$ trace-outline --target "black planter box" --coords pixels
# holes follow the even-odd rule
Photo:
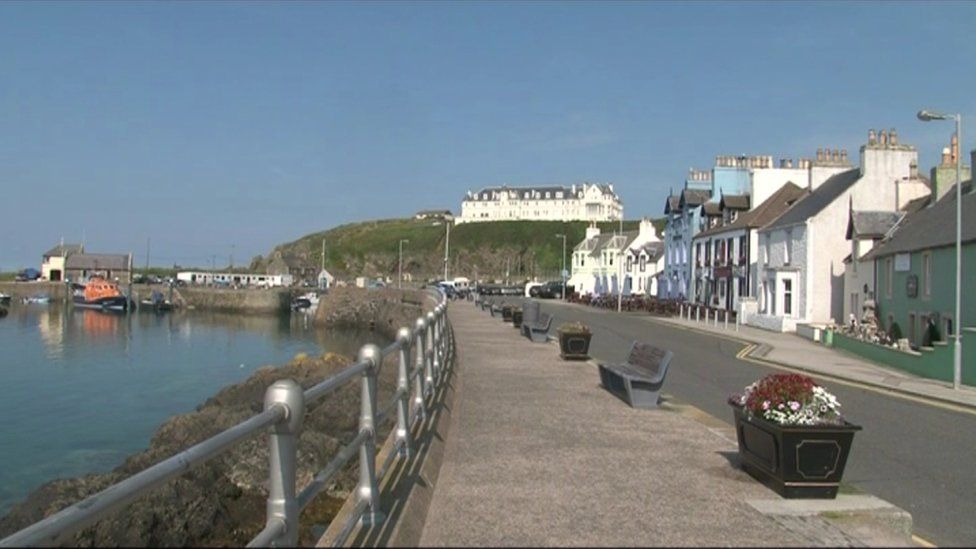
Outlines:
[[[512,311],[512,318],[513,328],[520,329],[522,323],[523,317],[523,312],[521,309],[517,308]]]
[[[592,334],[590,333],[564,332],[557,330],[559,342],[561,358],[568,360],[585,360],[589,358],[588,351]]]
[[[848,423],[837,426],[785,426],[746,414],[743,408],[733,405],[740,460],[744,470],[785,498],[811,498],[832,499],[836,496],[850,450],[854,434],[862,427]]]
[[[512,313],[513,307],[509,305],[503,305],[501,310],[502,318],[502,322],[512,322]]]

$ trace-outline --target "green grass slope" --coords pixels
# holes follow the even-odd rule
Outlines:
[[[416,281],[443,277],[446,228],[441,221],[408,219],[389,219],[348,224],[308,235],[278,246],[266,257],[251,266],[259,269],[278,251],[301,258],[314,265],[321,265],[323,242],[325,242],[325,263],[328,270],[339,277],[348,279],[357,276],[382,277],[397,277],[398,244],[401,239],[409,240],[403,247],[403,269]],[[587,222],[529,221],[499,221],[453,225],[450,229],[450,277],[461,276],[498,280],[527,278],[558,279],[562,256],[562,240],[557,234],[566,234],[566,260],[568,269],[573,247],[583,239]],[[603,232],[613,232],[619,228],[619,222],[598,223]],[[637,230],[638,221],[624,221],[624,230]],[[663,219],[653,221],[659,233],[663,230]]]

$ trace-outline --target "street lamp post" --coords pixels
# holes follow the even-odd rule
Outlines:
[[[445,248],[444,263],[444,281],[446,282],[448,279],[449,249],[450,231],[451,221],[445,218],[446,232]]]
[[[403,245],[406,241],[407,244],[410,241],[407,239],[400,239],[398,244],[399,248],[398,271],[398,289],[402,289],[402,257]]]
[[[945,114],[921,109],[917,114],[918,119],[925,122],[933,120],[954,120],[956,125],[957,148],[955,152],[956,158],[956,230],[955,315],[953,323],[955,343],[954,348],[954,358],[953,385],[954,389],[960,389],[961,385],[962,340],[961,327],[961,239],[961,188],[962,184],[961,175],[961,156],[962,146],[961,123],[961,114]]]
[[[563,246],[562,249],[562,265],[561,272],[562,288],[561,297],[564,302],[565,300],[565,291],[566,281],[565,272],[566,274],[565,266],[566,244],[566,234],[557,234],[555,238],[561,238]]]
[[[623,249],[626,239],[623,234],[623,210],[621,206],[620,213],[619,233],[621,238],[620,247],[618,250],[618,289],[617,312],[621,312],[622,310],[623,273],[623,268],[622,264],[623,258]]]

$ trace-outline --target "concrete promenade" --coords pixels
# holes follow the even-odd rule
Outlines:
[[[441,466],[420,541],[421,546],[470,545],[513,546],[646,546],[650,545],[713,546],[816,546],[907,545],[909,538],[904,513],[872,497],[843,495],[824,508],[832,513],[808,514],[769,490],[736,467],[737,446],[729,425],[670,398],[659,410],[635,410],[600,387],[596,367],[592,363],[562,361],[554,344],[532,344],[509,325],[475,308],[470,302],[456,302],[449,310],[458,345],[458,376],[463,380]],[[887,530],[843,523],[844,506],[883,508],[897,526]]]
[[[780,333],[742,325],[737,332],[733,323],[727,326],[720,321],[717,325],[674,317],[649,317],[656,321],[726,337],[730,337],[757,344],[745,356],[763,360],[819,374],[887,389],[903,394],[927,398],[970,408],[976,408],[976,388],[965,386],[958,390],[952,388],[951,383],[925,378],[866,360],[846,352],[820,344],[791,333]]]

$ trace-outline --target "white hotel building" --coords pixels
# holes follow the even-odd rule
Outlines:
[[[455,223],[515,220],[584,221],[615,221],[622,217],[622,203],[614,191],[612,184],[596,184],[584,183],[567,187],[510,187],[506,186],[487,188],[475,192],[469,191],[462,202],[460,216],[455,219]]]

